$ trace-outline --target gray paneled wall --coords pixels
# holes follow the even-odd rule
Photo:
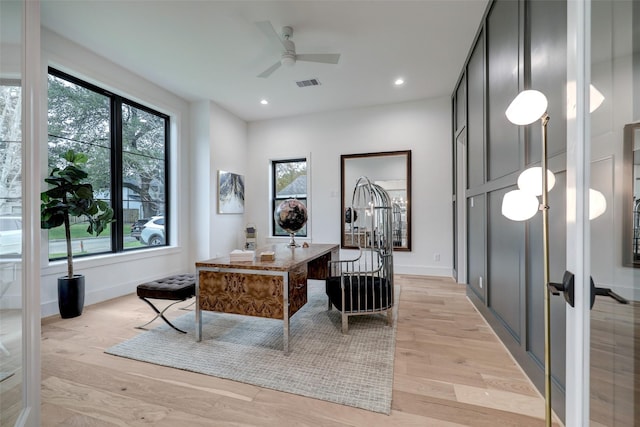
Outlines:
[[[548,152],[550,169],[557,175],[557,184],[550,194],[550,272],[552,281],[561,281],[565,266],[566,236],[565,203],[566,97],[566,1],[518,0],[494,0],[490,4],[461,76],[459,84],[452,96],[456,135],[466,131],[467,145],[467,193],[457,195],[458,204],[466,198],[466,217],[466,226],[468,295],[539,389],[543,392],[544,378],[543,278],[541,214],[526,222],[513,222],[502,216],[501,205],[504,194],[515,188],[518,175],[528,166],[540,164],[540,121],[529,126],[519,127],[508,122],[504,113],[511,100],[522,90],[531,88],[541,90],[549,100]],[[555,381],[553,392],[554,410],[564,418],[565,334],[564,301],[560,296],[552,299],[552,371]],[[466,105],[462,100],[460,87],[466,86]],[[458,110],[466,107],[466,115]]]
[[[541,91],[547,96],[549,103],[548,112],[550,119],[548,126],[548,158],[566,152],[566,85],[559,82],[566,82],[566,22],[567,18],[566,5],[565,1],[533,1],[528,4],[528,11],[530,26],[529,36],[530,40],[530,87]],[[532,125],[530,131],[530,141],[527,145],[527,163],[535,163],[540,161],[540,149],[541,127]]]
[[[469,188],[475,188],[483,184],[485,180],[484,169],[484,149],[485,143],[484,108],[485,65],[484,56],[484,40],[482,32],[476,43],[468,63],[467,83],[468,89],[468,97],[467,101],[468,109],[467,115],[468,119],[467,133],[468,155],[467,167],[468,173],[467,183]]]
[[[487,250],[488,274],[488,305],[495,315],[504,325],[516,341],[520,343],[522,338],[523,306],[522,295],[524,291],[522,276],[524,272],[524,241],[525,227],[523,223],[511,221],[501,214],[502,199],[505,193],[516,188],[513,186],[488,193],[488,246]]]
[[[529,309],[527,313],[527,335],[529,339],[527,350],[530,356],[542,364],[544,359],[544,332],[542,319],[544,290],[543,283],[542,258],[542,222],[541,215],[537,215],[532,219],[528,221],[529,235],[527,249],[529,256],[529,263],[532,267],[527,270],[527,301]],[[549,194],[550,277],[551,282],[561,282],[566,266],[566,171],[555,171],[556,184]],[[565,376],[565,340],[566,336],[565,305],[564,297],[551,297],[551,345],[553,350],[552,365],[552,373],[556,381],[563,383]]]
[[[466,85],[462,84],[457,87],[455,98],[455,119],[454,132],[462,128],[466,122]]]
[[[511,101],[519,93],[519,81],[520,23],[519,14],[520,4],[516,1],[497,1],[489,12],[486,26],[487,40],[487,104],[488,108],[486,114],[488,124],[487,157],[488,180],[497,179],[520,169],[520,145],[518,141],[519,129],[505,119],[504,112]]]
[[[467,198],[467,207],[468,229],[467,235],[468,265],[468,283],[469,289],[476,293],[479,299],[484,302],[486,298],[485,287],[483,282],[486,282],[485,256],[486,240],[486,211],[484,194]]]

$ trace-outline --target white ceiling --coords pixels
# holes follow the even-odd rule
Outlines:
[[[161,1],[125,0],[42,0],[41,17],[43,26],[92,50],[180,96],[190,101],[210,99],[247,122],[324,111],[392,103],[450,95],[457,80],[487,4],[488,0],[338,1],[261,1],[165,0]],[[270,20],[278,32],[285,25],[293,27],[297,53],[342,53],[338,65],[298,62],[291,68],[282,66],[266,79],[255,77],[279,59],[280,53],[256,26],[254,22]],[[321,86],[299,88],[294,81],[319,78]],[[407,81],[403,87],[394,87],[393,82],[400,75]],[[258,102],[264,97],[271,103],[265,107]]]

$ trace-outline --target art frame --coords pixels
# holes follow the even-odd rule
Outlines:
[[[244,213],[244,177],[245,176],[226,171],[220,170],[218,172],[218,214],[240,214]]]

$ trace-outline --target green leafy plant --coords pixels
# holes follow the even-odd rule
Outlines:
[[[95,199],[92,185],[86,181],[88,174],[84,168],[88,158],[85,154],[76,152],[72,150],[68,150],[61,156],[65,163],[64,167],[54,167],[45,181],[50,185],[49,189],[41,193],[41,229],[51,229],[64,225],[67,254],[68,278],[73,278],[73,258],[71,240],[71,232],[70,217],[84,217],[88,222],[87,232],[92,235],[99,236],[109,224],[114,221],[114,211],[105,201]]]

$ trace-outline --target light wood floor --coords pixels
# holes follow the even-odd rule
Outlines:
[[[392,412],[390,416],[217,378],[163,367],[104,354],[104,349],[139,333],[134,327],[151,318],[151,309],[133,294],[88,307],[81,317],[73,319],[47,318],[42,325],[42,426],[279,426],[539,426],[543,425],[543,400],[466,297],[464,288],[447,279],[397,275],[396,283],[401,286],[394,378]],[[185,313],[174,309],[170,318]]]

